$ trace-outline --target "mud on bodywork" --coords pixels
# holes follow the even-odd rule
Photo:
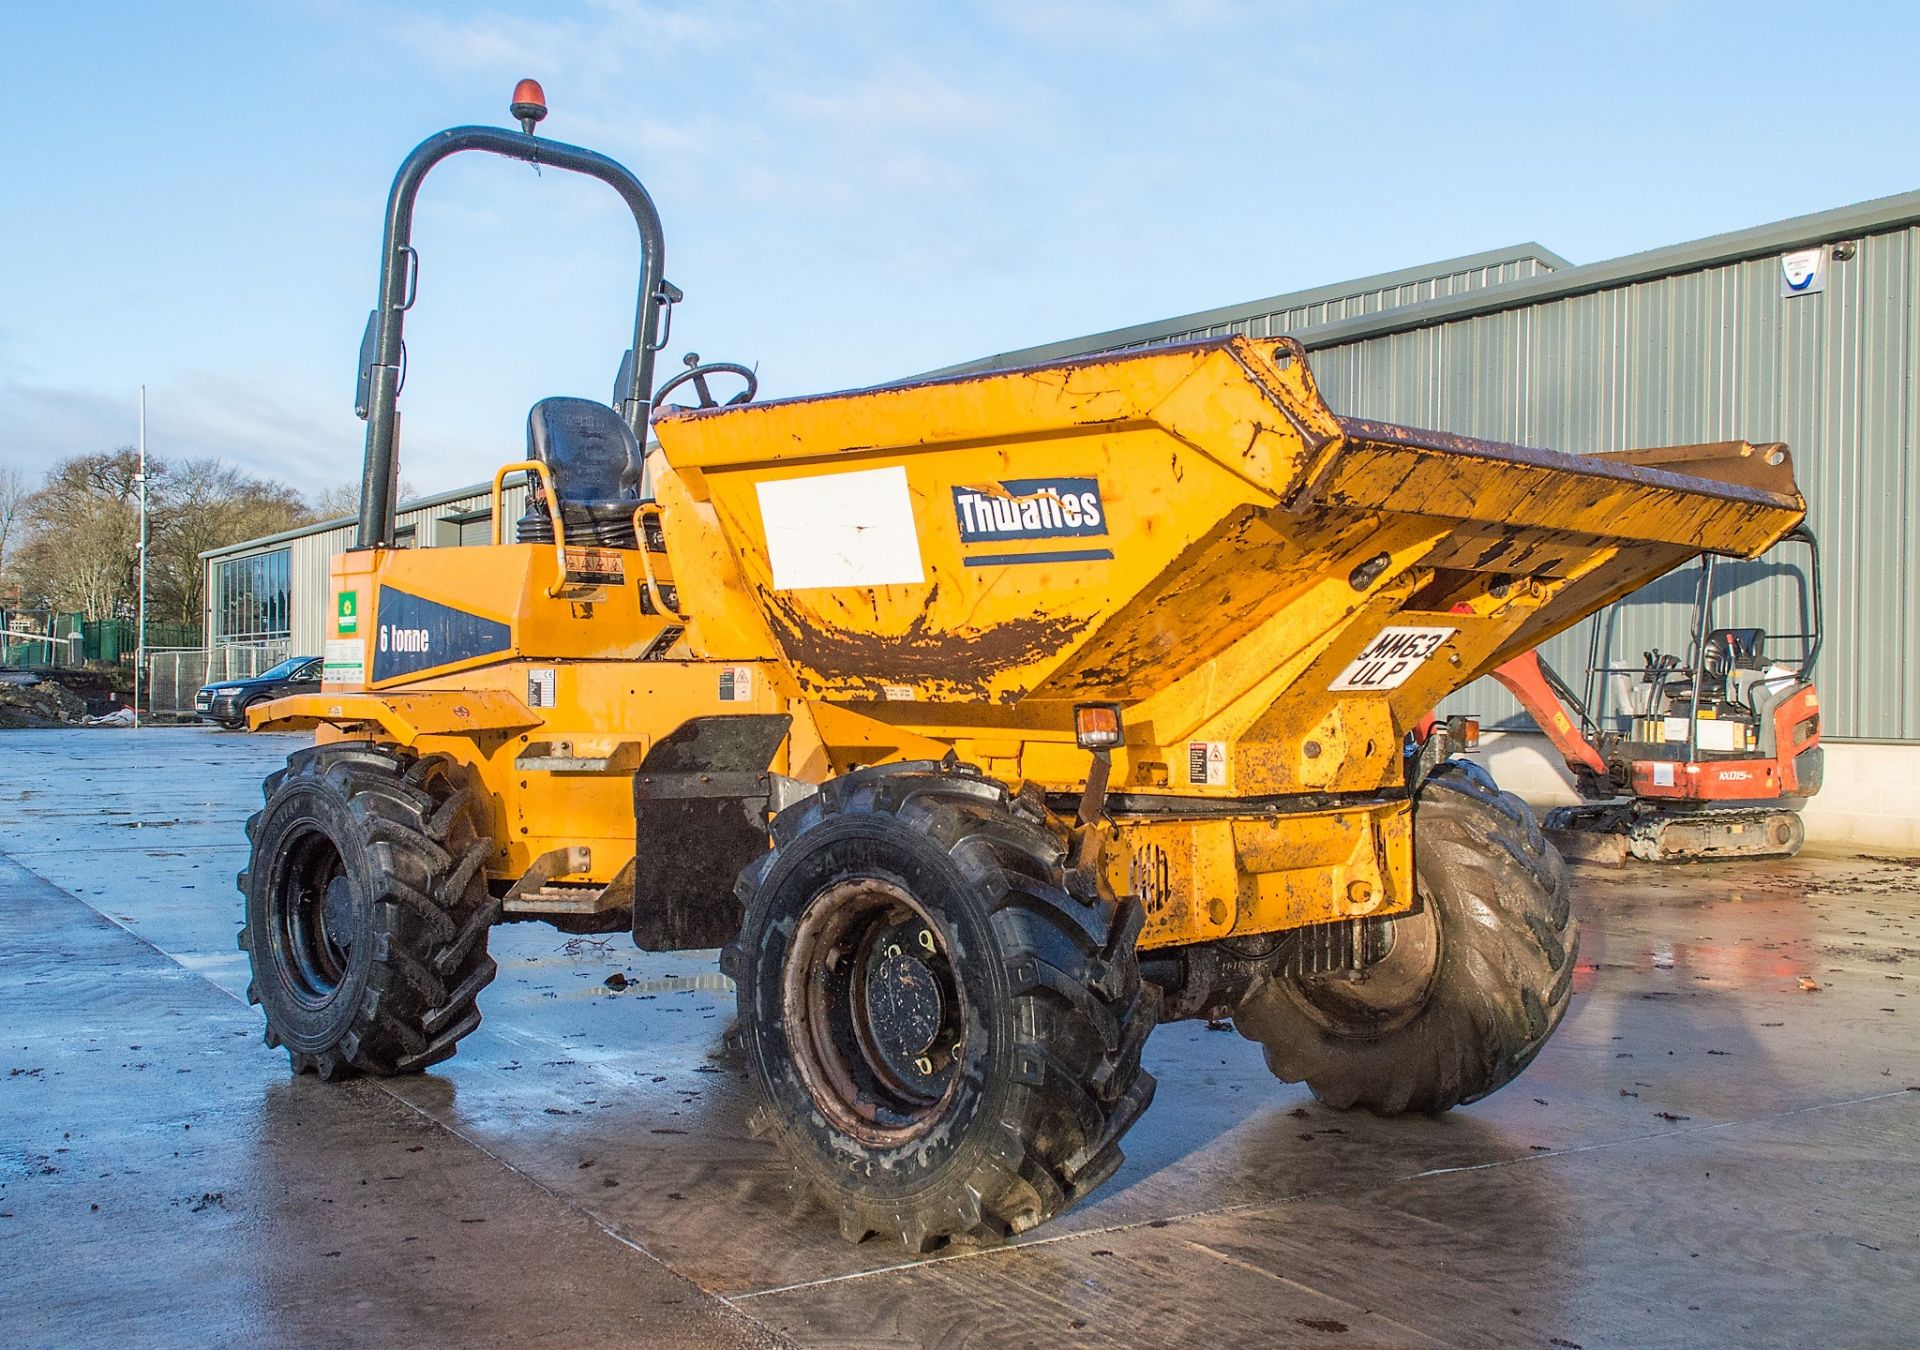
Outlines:
[[[809,683],[808,670],[881,698],[888,684],[914,685],[917,690],[939,690],[939,698],[966,699],[986,696],[993,676],[1035,662],[1061,647],[1085,626],[1085,620],[1074,616],[1034,616],[1001,621],[988,628],[940,629],[931,618],[936,585],[919,614],[899,636],[834,627],[787,594],[764,590],[759,593],[771,627],[803,684]]]

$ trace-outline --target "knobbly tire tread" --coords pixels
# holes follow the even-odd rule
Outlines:
[[[1340,1109],[1359,1107],[1387,1116],[1410,1112],[1436,1113],[1483,1098],[1519,1076],[1548,1040],[1568,1009],[1578,946],[1578,927],[1570,908],[1565,865],[1525,804],[1470,768],[1451,763],[1440,766],[1422,785],[1414,807],[1415,869],[1427,904],[1436,906],[1441,930],[1441,965],[1424,1006],[1404,1025],[1375,1036],[1329,1033],[1304,1007],[1281,975],[1243,1004],[1234,1021],[1241,1034],[1262,1044],[1269,1069],[1283,1081],[1305,1082],[1321,1102]],[[1482,905],[1493,923],[1468,919],[1474,905]]]
[[[722,953],[722,965],[740,987],[738,1038],[761,1092],[749,1128],[776,1143],[789,1164],[788,1189],[797,1209],[824,1206],[850,1242],[880,1235],[921,1253],[955,1242],[993,1243],[1034,1227],[1106,1180],[1121,1163],[1120,1138],[1152,1101],[1154,1081],[1140,1063],[1141,1048],[1158,1015],[1157,989],[1141,981],[1134,944],[1142,919],[1137,901],[1086,904],[1064,889],[1064,849],[1052,832],[1015,810],[1000,786],[963,768],[918,763],[854,771],[784,812],[774,821],[775,848],[744,872],[737,889],[747,914],[739,938]],[[827,1155],[794,1117],[818,1110],[797,1080],[775,1078],[754,1005],[755,957],[774,924],[793,920],[817,888],[783,905],[780,888],[823,830],[853,820],[890,821],[943,851],[964,891],[984,907],[1006,978],[1006,1005],[991,1010],[1010,1046],[1013,1071],[1004,1082],[980,1088],[994,1108],[977,1111],[945,1162],[930,1171],[910,1196],[884,1186],[864,1189],[854,1169]]]
[[[454,1055],[458,1041],[480,1024],[477,998],[498,970],[487,951],[486,932],[500,916],[501,902],[488,892],[483,866],[493,846],[480,799],[463,769],[449,757],[367,745],[338,743],[301,749],[263,783],[264,806],[245,825],[256,853],[236,879],[248,912],[237,943],[253,964],[248,999],[265,1007],[267,1045],[287,1048],[293,1070],[332,1080],[362,1073],[385,1077],[417,1073]],[[320,1018],[276,995],[270,944],[252,941],[266,902],[251,892],[258,851],[273,812],[302,790],[327,793],[344,806],[351,835],[333,841],[351,870],[357,860],[372,883],[360,934],[371,945],[363,977],[349,976],[341,996],[351,996],[351,1017],[342,1003]]]

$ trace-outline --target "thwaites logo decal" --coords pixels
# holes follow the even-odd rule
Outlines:
[[[382,585],[379,595],[372,678],[375,683],[507,651],[512,641],[508,625]]]
[[[956,520],[962,545],[1013,543],[1040,540],[1104,537],[1108,532],[1105,504],[1095,477],[1062,477],[1057,478],[1010,480],[984,485],[953,486],[952,493]],[[1113,553],[1105,547],[1061,550],[1027,550],[1010,553],[968,553],[964,559],[967,566],[1101,560],[1112,559]]]

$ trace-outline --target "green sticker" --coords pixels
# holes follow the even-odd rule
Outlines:
[[[342,634],[349,634],[357,632],[357,591],[342,591],[337,594],[337,629]]]

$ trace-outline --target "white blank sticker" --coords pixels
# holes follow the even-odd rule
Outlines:
[[[923,583],[925,578],[905,468],[893,467],[762,482],[756,486],[776,590]]]

